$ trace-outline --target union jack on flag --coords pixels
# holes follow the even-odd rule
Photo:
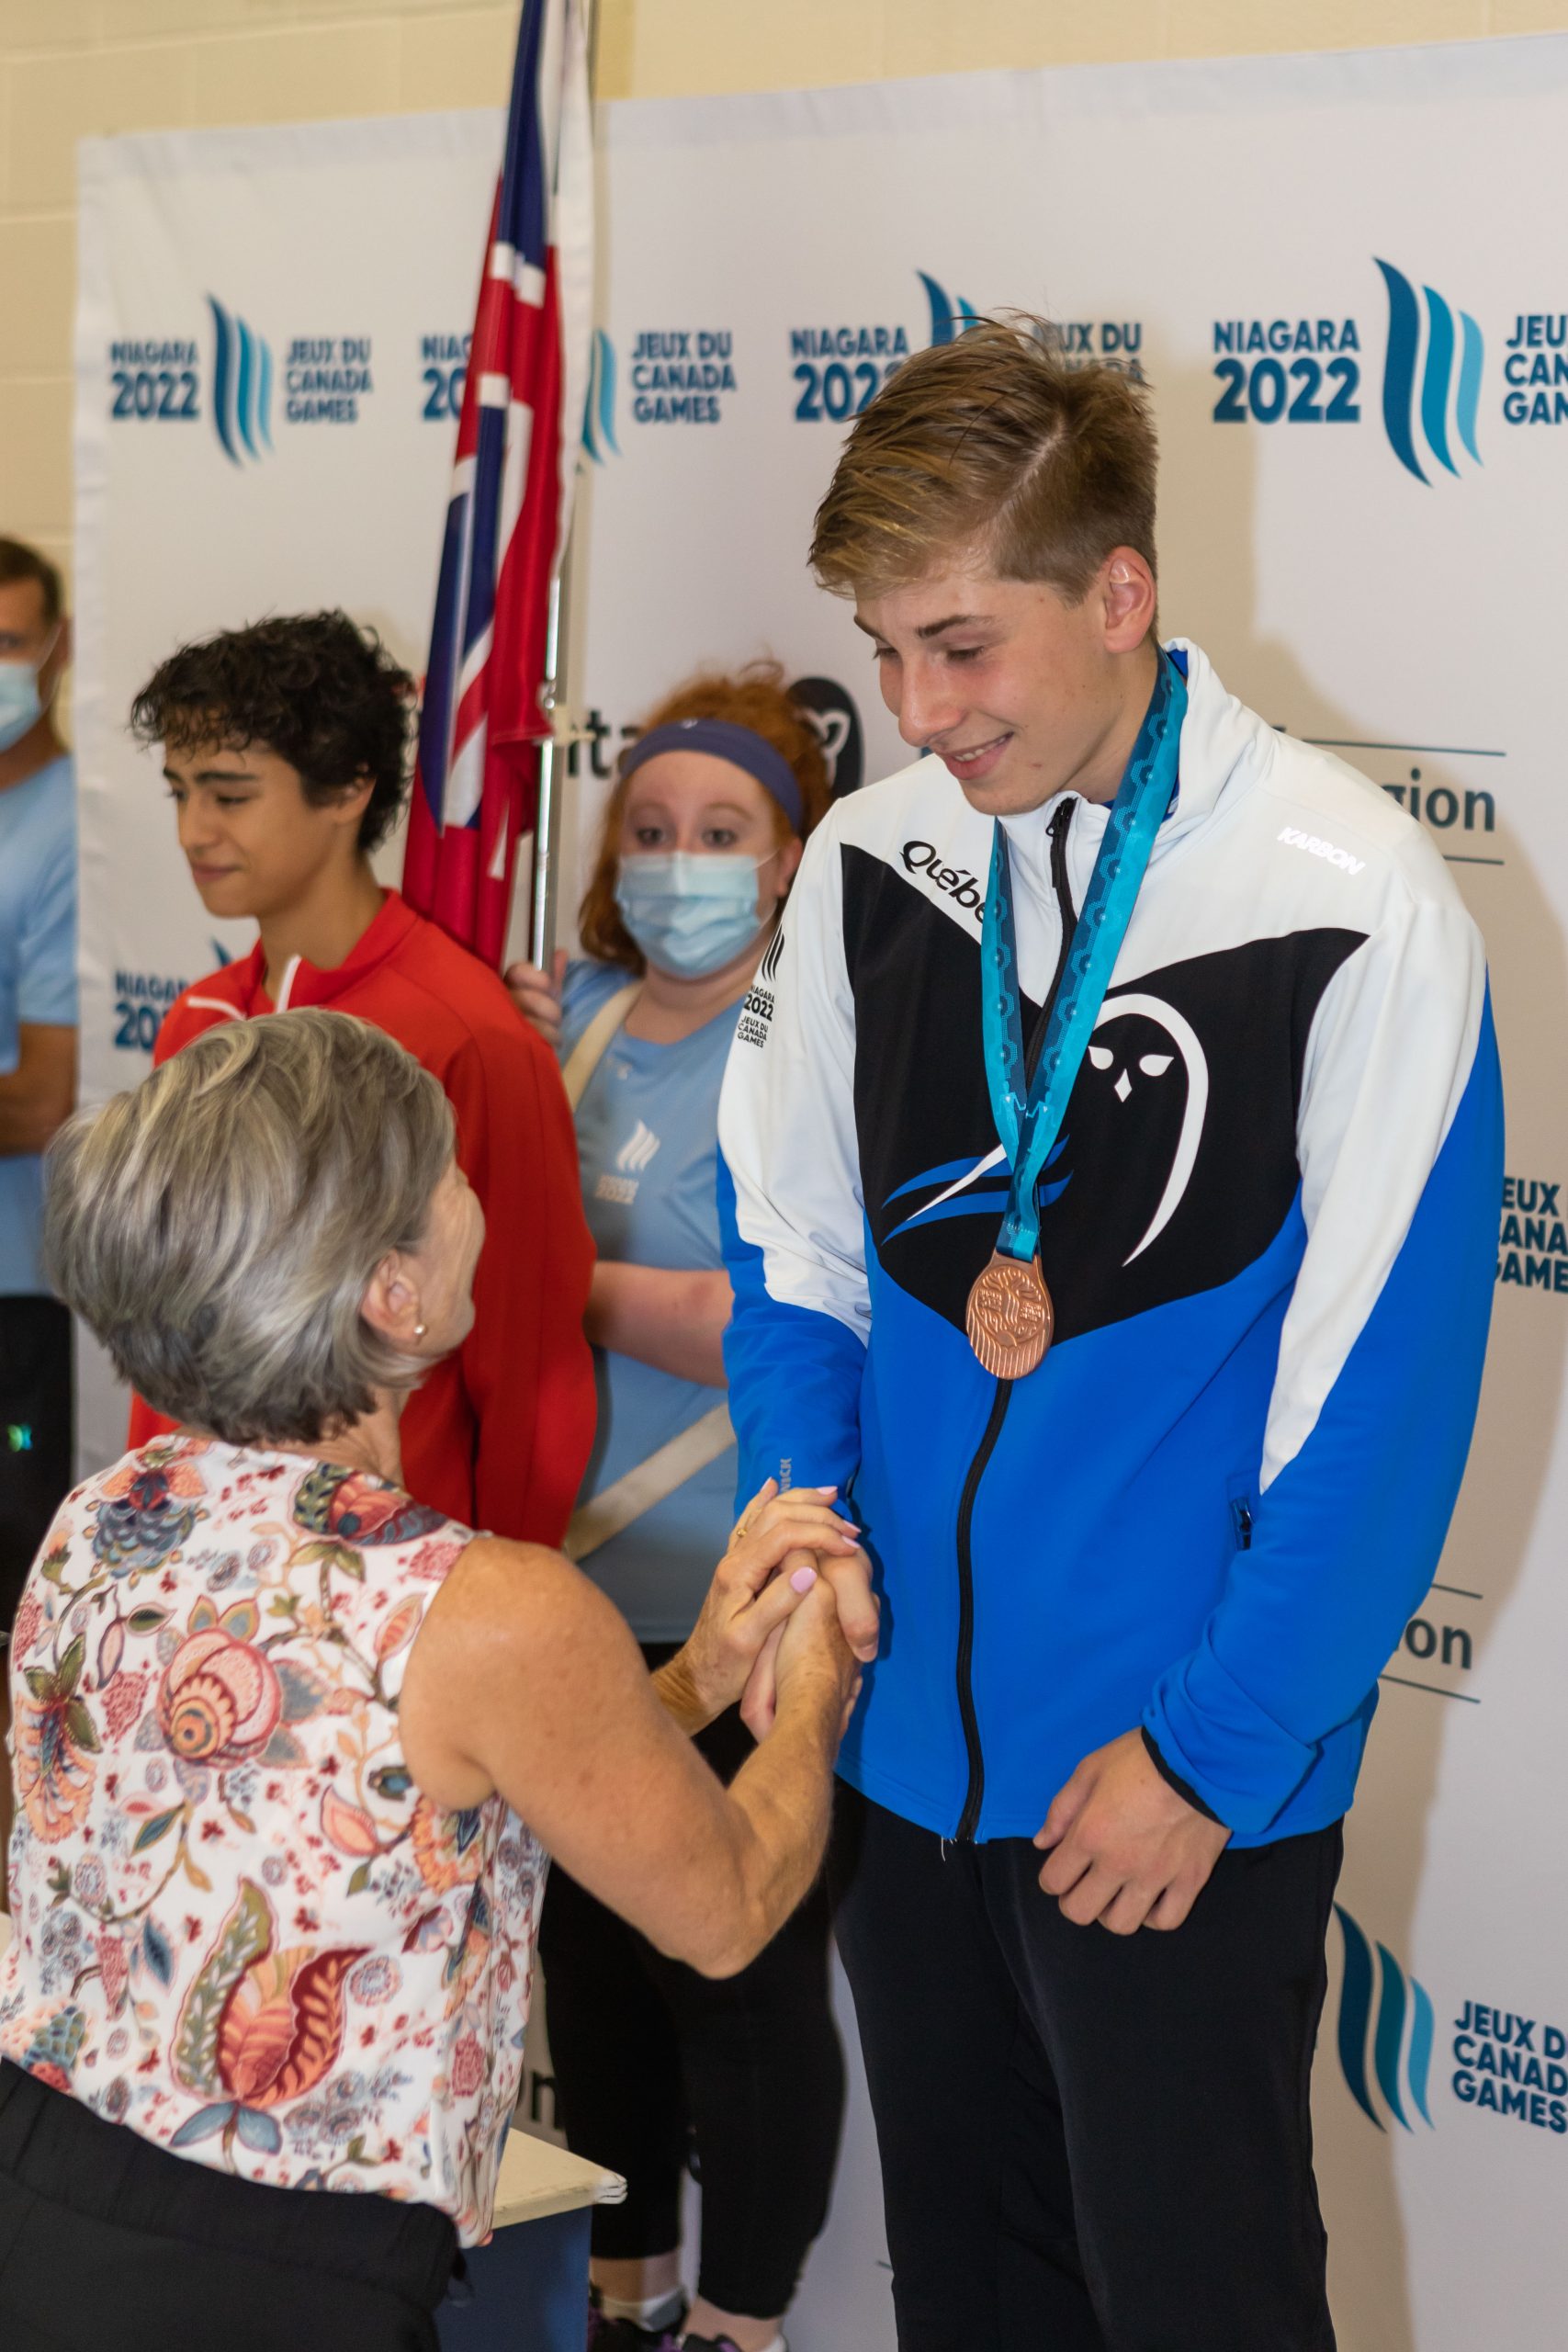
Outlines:
[[[506,137],[465,383],[423,702],[403,881],[409,901],[494,967],[503,956],[518,838],[534,825],[539,746],[550,725],[540,707],[551,583],[566,547],[586,387],[592,320],[592,176],[587,53],[581,0],[524,0]]]

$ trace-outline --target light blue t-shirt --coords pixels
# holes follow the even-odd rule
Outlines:
[[[74,763],[63,754],[21,783],[0,791],[0,1075],[17,1069],[20,1024],[75,1025],[77,1019],[76,946],[76,820]],[[0,1155],[0,1295],[38,1295],[48,1288],[41,1268],[42,1161],[37,1155]]]
[[[586,1216],[601,1259],[676,1270],[720,1270],[723,1264],[716,1210],[716,1123],[720,1089],[739,1011],[730,1007],[684,1041],[665,1046],[618,1035],[604,1053],[577,1108],[576,1122]],[[681,1641],[689,1634],[732,1528],[737,1460],[734,1447],[581,1563],[645,1642]],[[716,1406],[723,1393],[608,1351],[595,1351],[600,1421],[581,1498],[585,1502]],[[563,1060],[599,1008],[628,981],[622,970],[583,959],[568,968],[563,997]]]

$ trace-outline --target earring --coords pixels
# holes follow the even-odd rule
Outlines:
[[[423,1340],[427,1334],[427,1325],[422,1321],[416,1324],[414,1328],[414,1337],[418,1340]]]

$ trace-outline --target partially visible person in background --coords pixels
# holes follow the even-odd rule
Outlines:
[[[260,933],[253,953],[187,988],[168,1011],[154,1049],[158,1065],[215,1023],[279,1010],[329,1006],[382,1027],[438,1079],[457,1115],[458,1161],[486,1213],[487,1240],[476,1278],[474,1329],[411,1398],[401,1431],[406,1482],[421,1502],[500,1536],[557,1544],[563,1533],[594,1430],[593,1373],[581,1326],[593,1251],[580,1204],[571,1121],[553,1057],[513,1007],[497,976],[378,881],[369,857],[395,828],[406,793],[414,684],[375,638],[340,611],[271,619],[181,648],[159,667],[133,705],[132,727],[142,744],[160,746],[181,847],[203,905],[213,917],[254,919]],[[141,1406],[132,1415],[131,1443],[142,1443],[163,1425]]]
[[[6,1645],[26,1575],[73,1472],[72,1343],[70,1313],[50,1292],[39,1259],[42,1193],[40,1155],[74,1102],[77,1045],[75,783],[73,763],[59,734],[55,703],[70,656],[70,630],[58,569],[35,548],[0,537],[0,1649]],[[0,1770],[0,1852],[10,1830],[9,1772]],[[0,1677],[0,1746],[10,1718]]]
[[[781,907],[829,790],[820,741],[771,663],[732,676],[699,676],[664,700],[621,760],[579,922],[585,957],[506,974],[518,1004],[561,1052],[576,1116],[584,1203],[598,1250],[587,1319],[599,1380],[600,1430],[567,1548],[626,1615],[655,1669],[689,1634],[732,1510],[736,1457],[725,1405],[721,1337],[731,1309],[716,1200],[718,1093],[736,1023],[766,1023]],[[750,1969],[720,1984],[662,1955],[558,1868],[552,1876],[542,1930],[551,2057],[567,2139],[628,2179],[626,2203],[594,2212],[592,2352],[730,2346],[739,2352],[782,2347],[780,2324],[828,2209],[842,2109],[842,2059],[828,2001],[828,1905],[819,1886]],[[700,2168],[704,2207],[698,2300],[687,2312],[680,2286],[681,2196],[689,2144]],[[733,1709],[699,1737],[699,1748],[727,1781],[753,1751],[752,1736]]]

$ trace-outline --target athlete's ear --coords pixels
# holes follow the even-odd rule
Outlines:
[[[361,771],[351,782],[336,788],[330,805],[334,820],[345,826],[351,824],[357,826],[375,788],[374,779],[367,771]]]
[[[1145,557],[1131,547],[1113,548],[1102,565],[1097,586],[1107,651],[1124,654],[1137,650],[1155,625],[1157,592],[1152,570]]]

